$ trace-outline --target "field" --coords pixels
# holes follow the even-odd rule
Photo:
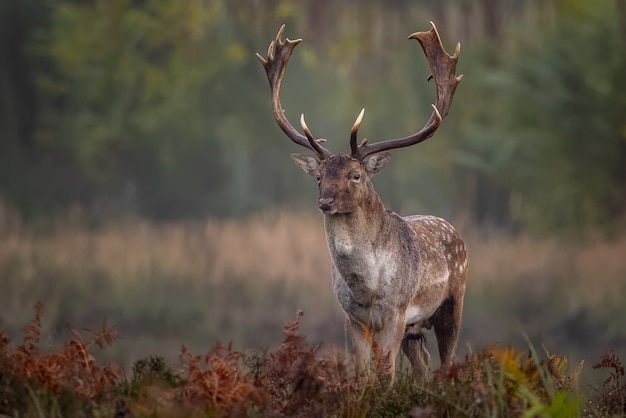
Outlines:
[[[319,214],[307,212],[269,212],[245,220],[207,220],[202,222],[156,224],[141,219],[121,219],[110,223],[91,223],[78,210],[47,224],[24,225],[13,211],[0,207],[0,318],[5,336],[13,341],[3,348],[14,351],[24,336],[23,327],[32,323],[37,302],[41,302],[41,323],[37,326],[37,354],[58,352],[78,337],[71,329],[101,330],[98,336],[113,334],[112,326],[120,338],[103,351],[93,344],[90,351],[99,365],[110,362],[116,364],[118,381],[133,383],[144,368],[159,375],[167,384],[181,391],[181,381],[167,383],[167,376],[178,376],[176,370],[193,370],[192,356],[180,359],[182,344],[190,354],[220,352],[216,359],[238,362],[256,352],[261,360],[278,356],[287,346],[294,358],[339,358],[334,364],[344,364],[346,339],[340,310],[330,287],[329,261]],[[459,344],[460,369],[494,378],[488,371],[515,362],[523,374],[542,369],[541,391],[532,394],[546,409],[554,403],[559,389],[553,384],[566,375],[574,383],[567,387],[567,400],[578,399],[575,403],[578,413],[605,417],[601,410],[581,406],[602,392],[602,384],[609,376],[608,370],[617,374],[613,381],[618,389],[625,384],[620,378],[618,359],[626,357],[626,232],[609,239],[586,240],[583,243],[557,238],[535,238],[520,233],[513,236],[494,230],[482,230],[458,220],[454,224],[463,232],[470,254],[470,277],[465,303],[463,333]],[[426,386],[416,393],[412,385],[400,385],[394,394],[408,389],[406,402],[412,398],[423,410],[442,411],[435,386]],[[307,336],[302,346],[291,347],[281,329],[302,309],[296,336]],[[500,408],[515,391],[502,382],[489,396],[501,396]],[[561,358],[559,373],[540,367],[539,357],[548,362]],[[511,416],[523,416],[530,406],[501,409]],[[460,386],[464,377],[451,374],[439,381]],[[373,392],[368,395],[370,412],[381,406]],[[344,409],[333,410],[340,416],[363,416],[358,408],[351,415]],[[353,386],[337,383],[335,396]],[[591,366],[605,360],[605,370],[594,370]],[[270,396],[252,391],[247,396]],[[272,367],[262,369],[274,378]],[[586,361],[578,376],[578,365]]]

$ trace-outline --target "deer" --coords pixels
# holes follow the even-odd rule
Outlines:
[[[300,119],[303,135],[286,118],[280,99],[280,90],[287,64],[295,48],[303,39],[282,40],[285,24],[281,27],[269,47],[266,58],[257,53],[257,57],[264,67],[270,86],[274,117],[281,130],[295,143],[314,153],[315,157],[298,154],[291,155],[294,162],[306,173],[316,178],[319,189],[318,208],[322,213],[328,249],[332,260],[332,286],[346,317],[346,328],[351,340],[356,374],[370,373],[373,354],[378,352],[385,366],[376,368],[381,375],[394,379],[396,358],[401,349],[408,359],[414,376],[420,382],[428,376],[430,360],[424,330],[434,329],[441,367],[453,364],[459,335],[468,270],[468,259],[466,247],[459,233],[444,219],[427,215],[401,216],[387,209],[374,188],[371,179],[387,165],[391,155],[389,150],[415,145],[433,136],[448,112],[461,75],[455,76],[460,47],[457,42],[455,54],[451,56],[444,49],[436,26],[432,22],[430,31],[412,33],[409,38],[419,41],[432,71],[427,80],[435,79],[437,97],[431,116],[421,130],[404,138],[382,140],[371,144],[365,138],[357,145],[357,136],[364,114],[363,108],[350,131],[350,154],[333,154],[321,145],[327,140],[313,136],[302,114]]]

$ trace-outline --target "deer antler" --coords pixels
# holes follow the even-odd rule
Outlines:
[[[287,39],[281,40],[285,25],[282,25],[274,41],[272,41],[268,49],[267,59],[263,58],[259,53],[255,54],[264,67],[269,81],[272,95],[273,108],[274,116],[279,126],[290,139],[297,144],[314,151],[321,160],[331,157],[331,153],[320,145],[323,139],[315,139],[311,134],[304,121],[304,116],[301,117],[302,126],[306,136],[299,133],[291,124],[286,117],[280,102],[280,90],[285,70],[289,59],[296,45],[302,41],[301,39],[291,40]]]
[[[437,94],[437,101],[433,108],[433,112],[425,125],[419,132],[403,138],[386,140],[369,145],[365,139],[357,146],[357,134],[362,118],[362,111],[352,129],[350,138],[351,156],[356,159],[361,160],[373,154],[392,149],[410,146],[421,142],[431,137],[437,129],[442,119],[447,116],[456,89],[463,76],[455,76],[456,67],[460,50],[460,43],[457,43],[456,50],[453,56],[448,55],[444,48],[434,23],[430,22],[432,29],[427,32],[417,32],[410,35],[408,39],[416,39],[421,45],[428,60],[432,75],[427,78],[435,78]]]

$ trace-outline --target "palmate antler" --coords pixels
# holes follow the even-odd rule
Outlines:
[[[272,41],[268,49],[267,59],[263,58],[259,53],[255,54],[264,67],[269,81],[272,95],[273,109],[275,118],[279,126],[288,137],[297,144],[307,148],[315,152],[320,159],[325,159],[331,156],[331,152],[327,150],[320,145],[324,140],[314,138],[305,123],[303,114],[301,117],[301,124],[306,136],[299,133],[290,123],[284,114],[280,101],[280,90],[285,70],[289,59],[296,45],[302,41],[301,39],[291,40],[287,38],[284,42],[281,38],[286,25],[282,25],[274,41]]]
[[[456,67],[460,50],[460,43],[457,43],[456,50],[453,56],[448,55],[444,48],[434,23],[430,22],[432,29],[427,32],[418,32],[411,34],[408,38],[418,40],[424,51],[432,73],[427,79],[435,78],[437,94],[437,101],[433,108],[433,112],[426,124],[421,130],[414,134],[403,138],[387,140],[367,145],[367,140],[363,140],[361,144],[357,146],[357,134],[363,115],[363,110],[352,128],[350,143],[352,157],[361,160],[373,154],[392,149],[410,146],[421,142],[431,137],[440,125],[442,119],[447,116],[456,89],[463,76],[455,76]]]
[[[430,22],[432,27],[430,31],[413,33],[408,39],[417,39],[424,51],[431,70],[431,78],[435,79],[437,94],[437,101],[433,108],[433,112],[424,127],[415,134],[402,138],[386,140],[371,144],[365,139],[357,146],[357,135],[364,113],[363,109],[352,127],[350,138],[351,156],[360,161],[373,154],[392,149],[410,146],[421,142],[431,137],[438,128],[443,118],[447,116],[456,89],[463,76],[456,76],[455,72],[460,50],[460,43],[457,43],[455,53],[452,57],[445,51],[434,23]],[[301,124],[306,136],[299,133],[289,122],[286,118],[280,103],[280,88],[287,63],[295,47],[302,39],[281,41],[284,25],[283,25],[268,50],[267,60],[257,53],[257,57],[265,68],[270,83],[275,119],[281,128],[294,142],[315,152],[321,160],[328,158],[333,155],[319,144],[325,140],[314,138],[306,125],[302,115]]]

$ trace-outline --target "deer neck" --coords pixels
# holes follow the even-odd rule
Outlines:
[[[368,255],[363,253],[370,252],[373,245],[377,247],[382,245],[386,235],[385,231],[389,228],[389,224],[384,206],[379,196],[375,193],[353,212],[346,214],[324,215],[324,221],[328,246],[332,257],[336,260],[340,257],[357,258]]]

